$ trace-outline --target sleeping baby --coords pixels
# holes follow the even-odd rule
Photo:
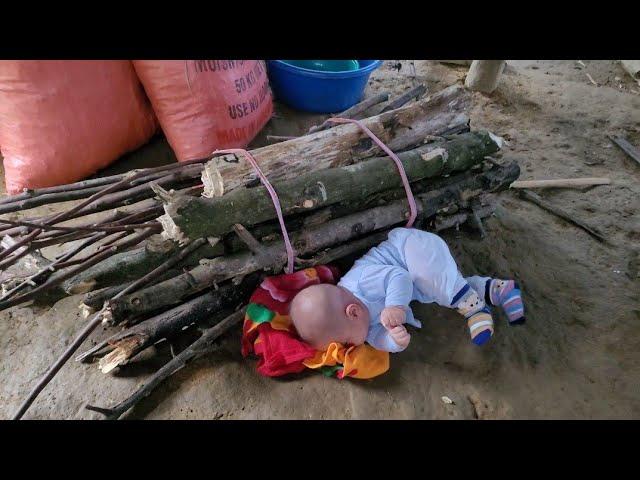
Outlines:
[[[389,352],[400,352],[407,348],[411,337],[404,324],[420,327],[421,323],[414,318],[409,303],[414,300],[424,303],[436,303],[442,306],[455,309],[466,319],[472,342],[477,345],[485,344],[493,334],[493,320],[488,306],[499,306],[504,309],[511,325],[522,324],[525,319],[520,287],[514,281],[475,276],[465,278],[461,274],[445,242],[438,235],[414,229],[396,228],[390,232],[386,240],[359,259],[337,285],[323,284],[307,287],[295,296],[290,307],[291,319],[300,337],[316,349],[325,350],[332,341],[348,345],[360,345],[366,342],[377,349]]]

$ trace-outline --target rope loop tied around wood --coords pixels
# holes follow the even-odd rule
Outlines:
[[[225,149],[213,151],[213,156],[227,154],[238,154],[247,159],[257,174],[260,180],[267,190],[271,197],[281,229],[287,253],[287,262],[286,273],[293,273],[294,269],[295,253],[290,241],[284,220],[281,207],[277,193],[266,177],[263,173],[253,155],[243,149]],[[410,208],[410,213],[406,228],[411,228],[416,220],[417,214],[417,208],[414,196],[411,189],[410,184],[402,163],[395,153],[390,150],[372,131],[361,122],[359,120],[334,117],[327,120],[336,123],[354,123],[370,137],[395,163],[400,174]]]
[[[295,252],[291,244],[284,220],[281,207],[277,193],[263,173],[254,157],[247,151],[243,149],[226,149],[222,150],[217,150],[213,152],[214,156],[222,154],[238,154],[247,159],[255,171],[271,197],[281,229],[287,253],[287,262],[286,273],[293,273],[294,269]]]
[[[337,123],[352,123],[357,125],[362,130],[395,162],[400,174],[410,208],[410,215],[406,226],[408,229],[412,227],[417,217],[417,209],[416,202],[407,177],[403,164],[394,152],[389,149],[370,129],[360,121],[353,119],[336,117],[332,117],[326,121]]]

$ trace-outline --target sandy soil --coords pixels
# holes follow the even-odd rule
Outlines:
[[[496,215],[486,222],[487,237],[482,241],[467,232],[449,232],[445,236],[464,273],[478,273],[517,278],[523,283],[528,322],[524,327],[510,328],[502,314],[496,316],[497,332],[491,343],[480,349],[471,344],[464,324],[454,312],[428,305],[414,308],[426,326],[414,334],[409,350],[393,357],[390,373],[370,381],[340,381],[313,374],[290,380],[272,380],[256,375],[254,362],[242,360],[239,350],[239,330],[228,336],[220,351],[181,370],[129,413],[128,418],[180,419],[477,419],[640,418],[640,280],[637,269],[640,246],[640,167],[609,142],[606,134],[621,134],[640,146],[640,86],[612,61],[512,61],[495,93],[490,96],[475,93],[471,128],[486,128],[508,140],[501,156],[520,161],[523,179],[595,176],[610,176],[612,185],[583,190],[559,190],[542,192],[548,200],[600,228],[611,239],[613,246],[601,245],[584,232],[509,193],[502,194]],[[0,417],[7,419],[53,359],[83,325],[78,296],[62,300],[50,308],[16,308],[0,313]],[[95,366],[69,363],[34,403],[26,418],[100,418],[82,407],[87,403],[108,406],[122,399],[144,382],[147,375],[171,358],[165,341],[113,375],[102,375]],[[466,68],[445,66],[433,61],[389,61],[373,75],[367,94],[387,89],[400,93],[416,82],[426,82],[431,92],[463,80]],[[297,114],[282,107],[256,143],[260,145],[266,134],[299,134],[317,121],[315,116]],[[172,160],[164,141],[159,140],[111,168],[109,172]],[[177,349],[196,334],[188,331],[174,343]],[[441,396],[448,396],[454,404],[444,404]],[[600,85],[593,86],[586,72]]]

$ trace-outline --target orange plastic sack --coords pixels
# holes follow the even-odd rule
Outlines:
[[[273,112],[273,102],[264,61],[255,60],[135,60],[133,64],[149,98],[163,130],[179,161],[205,157],[217,149],[246,147],[269,120]]]
[[[145,144],[157,130],[157,121],[137,77],[130,61],[0,61],[0,150],[4,159],[6,189],[10,193],[18,193],[24,189],[52,186],[77,181],[90,175],[109,164],[125,153]]]

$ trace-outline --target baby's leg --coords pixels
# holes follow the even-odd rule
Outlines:
[[[493,306],[501,306],[507,315],[510,325],[517,325],[525,323],[524,306],[522,300],[521,291],[518,283],[513,280],[494,279],[487,277],[474,276],[472,277],[467,277],[466,280],[474,290],[483,295],[486,303]]]
[[[490,312],[483,299],[483,294],[475,291],[464,278],[459,271],[446,243],[436,235],[418,230],[412,230],[405,243],[405,259],[408,270],[416,287],[427,301],[432,301],[442,306],[456,309],[466,318],[472,340],[475,344],[480,345],[486,342],[493,334],[493,322]]]

